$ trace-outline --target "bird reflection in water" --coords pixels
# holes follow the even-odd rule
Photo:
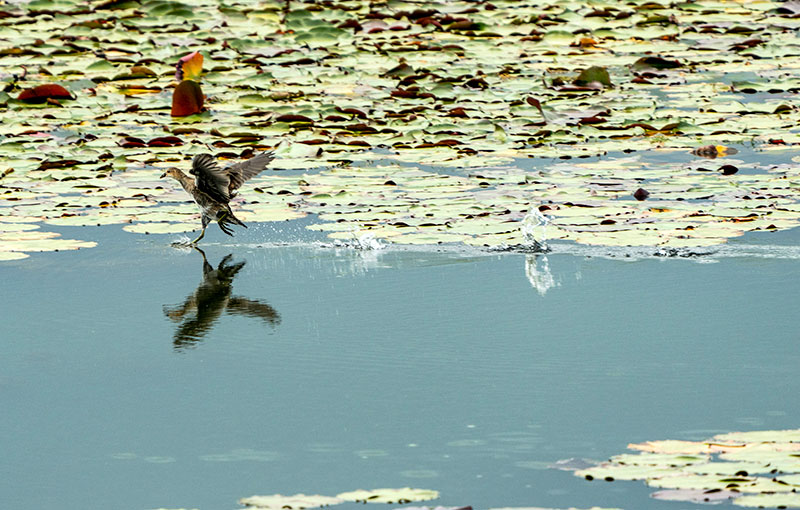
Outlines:
[[[192,347],[208,333],[223,313],[259,318],[273,327],[280,323],[280,315],[272,306],[262,302],[232,295],[233,280],[246,263],[245,262],[231,263],[232,253],[223,258],[216,269],[207,261],[205,253],[198,248],[194,247],[203,257],[203,280],[194,292],[188,296],[182,304],[163,307],[165,315],[174,322],[180,323],[174,335],[173,343],[176,350]]]

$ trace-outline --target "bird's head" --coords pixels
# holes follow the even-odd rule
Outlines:
[[[169,167],[171,168],[167,168],[163,174],[161,174],[160,178],[164,178],[168,176],[174,178],[172,179],[180,180],[181,175],[182,177],[182,171],[175,167]]]

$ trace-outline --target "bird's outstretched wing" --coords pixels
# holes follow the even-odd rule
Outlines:
[[[229,187],[231,182],[229,178],[227,169],[220,169],[214,157],[209,154],[199,154],[193,157],[190,173],[196,177],[196,188],[219,202],[227,203],[230,199]]]
[[[229,299],[226,310],[230,314],[235,314],[247,316],[255,318],[260,318],[269,324],[273,326],[281,323],[281,315],[271,306],[258,300],[251,300],[246,298],[233,296]]]
[[[262,152],[245,161],[228,166],[224,170],[229,180],[228,193],[230,195],[246,181],[263,171],[274,158],[274,152]]]

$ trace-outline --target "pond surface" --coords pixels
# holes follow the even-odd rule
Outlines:
[[[605,506],[633,509],[680,509],[691,505],[650,500],[649,489],[639,482],[590,482],[547,466],[567,457],[602,459],[624,452],[628,443],[667,438],[700,440],[723,431],[797,427],[800,422],[797,331],[798,232],[745,236],[719,255],[693,258],[603,257],[557,245],[549,256],[441,249],[386,249],[369,251],[327,247],[309,242],[273,243],[277,237],[292,242],[296,234],[256,224],[232,242],[214,229],[203,248],[211,270],[224,269],[205,276],[202,253],[168,246],[174,236],[132,236],[110,226],[80,232],[101,242],[95,249],[49,254],[0,265],[4,289],[2,351],[0,358],[1,507],[18,509],[132,509],[167,508],[233,509],[239,498],[255,494],[336,493],[353,489],[409,486],[439,490],[441,505],[578,507]]]

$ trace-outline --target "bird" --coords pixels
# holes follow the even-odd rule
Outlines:
[[[215,158],[207,153],[195,155],[192,160],[191,177],[178,168],[170,167],[160,177],[170,176],[178,181],[191,196],[200,209],[202,228],[200,235],[188,244],[191,246],[196,245],[204,236],[206,228],[211,221],[217,221],[220,228],[225,234],[233,236],[232,225],[247,226],[234,215],[229,205],[230,200],[236,195],[235,191],[246,181],[262,172],[274,158],[274,152],[262,152],[247,160],[220,168]]]

